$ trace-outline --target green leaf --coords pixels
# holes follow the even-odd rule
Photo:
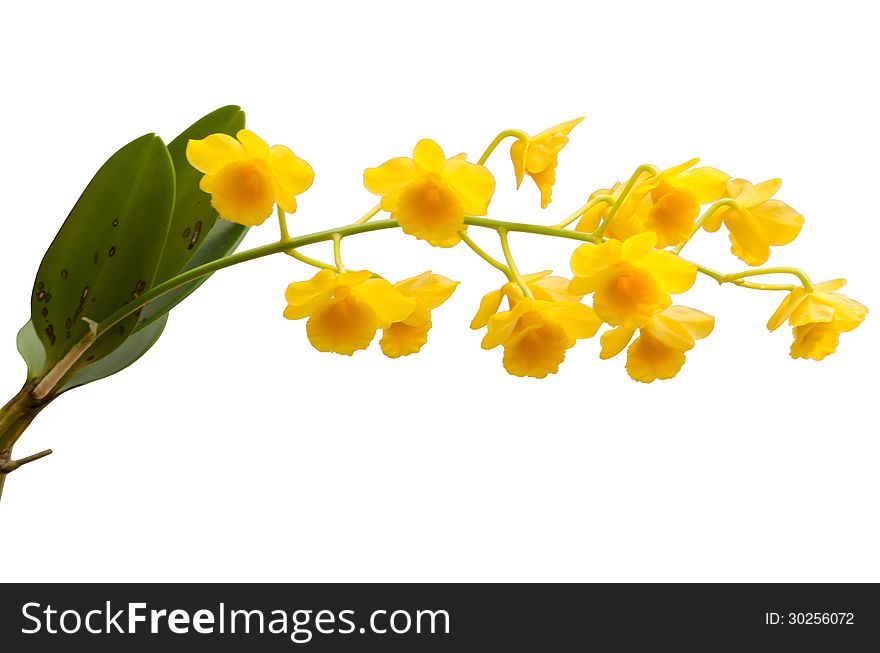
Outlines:
[[[153,134],[136,140],[112,156],[88,186],[44,258],[35,286],[31,321],[19,333],[19,347],[32,378],[45,374],[87,331],[83,316],[98,323],[139,295],[178,274],[232,253],[244,238],[248,228],[220,219],[207,194],[199,189],[200,174],[186,159],[186,143],[218,132],[234,135],[244,127],[244,114],[238,106],[227,106],[212,112],[189,127],[166,147]],[[167,313],[203,283],[206,276],[157,299],[99,339],[66,377],[58,393],[110,376],[135,362],[159,339],[167,321]]]
[[[105,378],[122,370],[135,362],[142,356],[154,345],[161,335],[167,322],[168,314],[160,316],[148,326],[140,329],[126,340],[110,354],[77,371],[64,383],[59,392],[64,392],[73,388]]]
[[[35,281],[31,305],[31,320],[46,353],[44,372],[56,364],[89,330],[82,317],[99,323],[152,286],[155,280],[171,220],[175,188],[174,170],[167,148],[157,136],[148,134],[131,142],[116,153],[104,164],[86,188],[43,258]],[[110,354],[129,337],[139,317],[133,314],[94,343],[79,365],[84,365]]]
[[[32,321],[28,321],[18,332],[16,342],[18,351],[26,362],[28,369],[28,377],[31,381],[42,376],[45,370],[46,356],[46,351],[39,337]]]

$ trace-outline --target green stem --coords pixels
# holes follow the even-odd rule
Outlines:
[[[595,236],[602,237],[604,233],[629,195],[639,178],[644,172],[648,172],[653,175],[658,174],[658,170],[655,166],[648,164],[643,164],[636,169],[628,180],[621,193],[605,218],[596,231]]]
[[[353,223],[356,225],[360,224],[364,224],[370,221],[374,216],[378,214],[381,209],[381,201],[363,216]]]
[[[336,267],[336,271],[340,274],[347,272],[343,264],[341,254],[341,245],[342,237],[339,233],[333,235],[333,245],[334,259]]]
[[[288,250],[285,253],[295,259],[312,266],[322,269],[328,269],[335,270],[336,267],[300,253],[295,250]],[[277,212],[280,230],[281,242],[290,242],[291,238],[288,230],[285,212],[278,205]]]
[[[522,130],[510,129],[499,133],[489,145],[478,160],[477,165],[484,165],[494,151],[502,141],[509,137],[513,137],[526,142],[529,140],[529,135]]]
[[[580,218],[587,212],[595,206],[600,203],[615,204],[615,199],[609,195],[599,195],[591,199],[579,209],[564,220],[556,225],[555,228],[564,229],[572,223]]]
[[[138,311],[147,304],[168,293],[191,282],[225,268],[271,255],[293,250],[308,245],[332,240],[338,233],[340,237],[398,227],[397,221],[383,220],[370,223],[349,225],[345,227],[331,229],[293,238],[286,242],[277,242],[258,247],[215,260],[187,271],[156,286],[114,313],[100,323],[98,330],[99,337],[130,315]]]
[[[363,224],[353,224],[292,238],[287,242],[277,242],[244,251],[203,264],[158,285],[141,295],[137,300],[130,302],[101,322],[98,326],[98,338],[130,315],[137,312],[147,304],[172,291],[191,282],[225,268],[308,245],[333,240],[336,235],[342,237],[399,227],[396,220],[387,219]],[[584,242],[598,243],[599,239],[593,234],[566,230],[526,223],[517,223],[477,217],[465,217],[466,225],[497,230],[501,228],[511,232],[518,232],[559,237]]]
[[[688,237],[681,243],[675,247],[672,251],[678,255],[682,250],[699,231],[706,222],[719,210],[724,207],[733,208],[738,208],[738,204],[734,199],[725,198],[719,200],[712,204],[696,222],[692,231]]]
[[[501,263],[487,253],[481,248],[462,230],[459,234],[463,242],[472,250],[485,261],[505,275],[510,282],[515,280],[511,271],[507,266]]]
[[[336,268],[334,265],[328,264],[300,253],[296,250],[291,250],[284,253],[295,259],[312,266],[321,269],[326,269],[335,270]]]
[[[748,270],[743,272],[726,275],[726,281],[732,282],[754,276],[758,276],[774,274],[785,274],[792,275],[798,278],[806,292],[813,292],[813,285],[809,277],[804,271],[797,268],[785,267],[772,267],[756,270]]]
[[[279,222],[280,236],[280,240],[283,242],[288,242],[291,238],[288,229],[286,218],[286,214],[279,204],[277,206],[277,217]]]
[[[748,275],[757,271],[748,271],[744,273],[735,273],[733,274],[723,273],[701,265],[688,261],[696,267],[697,271],[715,280],[720,284],[729,283],[741,287],[759,290],[784,291],[790,291],[798,286],[790,284],[760,284],[744,281],[741,275]],[[772,273],[784,273],[779,270],[794,274],[794,269],[778,269]]]
[[[503,252],[514,281],[518,284],[525,297],[534,298],[533,293],[524,280],[517,268],[510,249],[508,241],[508,230],[504,228],[498,228],[497,232],[500,238]]]
[[[464,221],[467,225],[486,228],[494,230],[504,229],[509,232],[516,232],[550,236],[598,244],[602,240],[592,233],[571,231],[550,226],[545,226],[526,223],[518,223],[478,217],[466,217]]]

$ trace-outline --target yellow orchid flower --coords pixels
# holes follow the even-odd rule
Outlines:
[[[700,311],[682,306],[671,306],[653,316],[651,321],[639,329],[639,337],[630,344],[636,329],[620,326],[604,333],[600,339],[602,347],[600,355],[601,359],[608,359],[620,353],[628,344],[626,369],[632,379],[649,384],[658,379],[671,379],[680,371],[686,360],[685,353],[694,347],[695,340],[707,337],[714,329],[714,318]]]
[[[528,376],[540,379],[558,371],[558,367],[564,361],[566,351],[574,345],[578,339],[591,338],[598,330],[602,323],[590,307],[578,302],[538,300],[526,297],[516,302],[510,310],[491,315],[487,322],[488,329],[481,346],[487,350],[503,345],[503,364],[508,373],[517,376]]]
[[[840,333],[855,330],[864,320],[868,312],[868,308],[858,302],[836,292],[847,284],[843,278],[814,285],[812,293],[802,288],[795,288],[785,298],[768,322],[767,326],[769,330],[774,331],[786,321],[793,327],[794,341],[789,352],[793,358],[811,358],[815,360],[821,360],[836,351]]]
[[[781,179],[773,179],[754,185],[744,179],[734,179],[727,182],[727,196],[737,202],[738,208],[722,206],[703,226],[706,231],[717,231],[723,223],[729,231],[732,253],[749,265],[756,266],[765,263],[770,255],[770,246],[779,246],[791,243],[799,234],[804,222],[803,216],[785,203],[771,198],[781,187]]]
[[[423,139],[415,146],[412,158],[402,157],[394,158],[375,168],[368,168],[364,174],[364,184],[370,192],[382,197],[381,208],[391,213],[391,217],[397,220],[404,232],[440,247],[451,247],[460,241],[458,233],[464,228],[464,215],[481,216],[486,215],[495,185],[494,178],[486,167],[467,162],[463,153],[447,159],[439,144],[429,139]]]
[[[502,344],[505,352],[503,362],[505,369],[512,375],[542,378],[551,373],[556,373],[567,349],[574,345],[577,339],[593,337],[602,323],[591,308],[580,303],[583,295],[570,292],[568,279],[551,275],[550,270],[524,275],[522,278],[534,298],[526,298],[517,282],[510,282],[484,296],[470,326],[474,330],[489,327],[482,344],[484,349],[490,349]],[[503,298],[508,300],[509,311],[498,312]]]
[[[545,301],[559,301],[580,302],[584,295],[573,293],[569,290],[570,280],[552,275],[550,270],[540,272],[523,275],[522,278],[535,299]],[[498,311],[502,301],[506,297],[511,307],[525,297],[517,282],[511,281],[500,288],[485,295],[482,299],[478,310],[470,325],[472,329],[479,329],[486,326],[490,317]]]
[[[311,280],[291,283],[286,290],[287,307],[284,311],[284,317],[293,320],[309,317],[306,328],[309,341],[319,351],[350,355],[369,346],[378,329],[387,329],[393,324],[407,319],[416,308],[416,300],[405,295],[384,279],[373,277],[372,273],[366,270],[340,273],[327,269],[319,271]]]
[[[605,233],[609,237],[622,240],[649,230],[657,235],[657,247],[662,248],[681,243],[691,235],[702,205],[711,203],[725,196],[728,174],[711,167],[692,168],[700,159],[694,159],[653,175],[647,172],[641,174],[618,210]],[[600,203],[584,214],[576,227],[577,231],[594,232],[610,210],[610,205]],[[617,182],[612,188],[592,194],[606,194],[618,200],[625,186]]]
[[[585,118],[581,117],[552,127],[534,136],[530,136],[527,141],[518,139],[511,146],[510,153],[516,177],[518,190],[526,174],[531,177],[539,189],[541,196],[541,207],[545,209],[551,200],[552,187],[555,181],[555,170],[557,166],[559,153],[568,142],[568,135],[574,127],[580,123]]]
[[[652,232],[644,232],[622,241],[610,240],[598,245],[582,245],[574,251],[570,264],[575,275],[569,289],[576,293],[594,293],[593,307],[597,314],[610,325],[636,328],[646,325],[658,311],[671,305],[670,295],[684,293],[694,284],[697,270],[694,265],[667,251],[654,249],[657,236]]]
[[[431,311],[444,303],[452,294],[459,283],[428,271],[420,275],[397,282],[393,287],[402,294],[415,300],[415,305],[411,314],[403,320],[394,322],[383,330],[383,336],[379,343],[383,353],[391,359],[416,353],[427,343],[428,333],[432,325]]]
[[[312,184],[314,177],[313,169],[284,145],[270,146],[253,132],[241,129],[234,138],[226,134],[213,134],[203,139],[188,141],[186,155],[191,165],[204,174],[198,186],[211,195],[211,204],[222,218],[249,227],[261,224],[271,215],[275,202],[288,214],[296,211],[296,196],[306,191]]]

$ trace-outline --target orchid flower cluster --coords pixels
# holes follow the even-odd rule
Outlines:
[[[632,379],[647,383],[677,375],[689,351],[713,332],[714,317],[672,300],[691,289],[698,274],[745,288],[786,293],[766,327],[773,331],[786,323],[793,329],[792,357],[821,360],[836,350],[841,333],[852,331],[864,321],[868,308],[841,294],[843,279],[814,283],[800,268],[763,267],[774,248],[790,244],[802,230],[803,216],[774,196],[781,186],[778,178],[753,184],[692,160],[663,170],[648,164],[638,166],[629,178],[592,193],[581,207],[557,224],[503,221],[488,216],[497,181],[486,161],[508,139],[512,173],[504,171],[503,183],[521,187],[528,177],[537,188],[542,210],[550,204],[560,155],[580,117],[532,135],[517,129],[501,131],[474,163],[461,153],[449,157],[435,140],[419,140],[410,156],[397,156],[364,171],[364,187],[379,200],[363,217],[343,225],[302,235],[290,235],[287,219],[314,180],[313,168],[285,145],[270,145],[245,127],[245,113],[232,104],[205,115],[167,143],[151,132],[119,148],[95,173],[44,254],[34,279],[29,316],[15,340],[28,372],[21,390],[0,409],[0,496],[8,474],[51,453],[50,449],[14,460],[13,448],[40,412],[64,392],[115,375],[140,359],[161,338],[172,310],[217,271],[281,252],[318,270],[312,277],[288,284],[283,315],[290,320],[305,320],[306,337],[317,350],[350,356],[378,340],[382,352],[391,359],[418,353],[428,342],[434,312],[448,301],[459,283],[429,270],[392,283],[375,270],[345,266],[342,241],[362,233],[396,228],[437,248],[467,247],[502,276],[499,286],[484,294],[469,327],[482,332],[483,349],[501,348],[503,367],[514,376],[541,378],[555,373],[576,341],[599,336],[600,358],[609,359],[626,352],[625,368]],[[570,275],[555,275],[549,270],[519,271],[508,237],[514,231],[571,243]],[[684,258],[682,251],[698,233],[727,231],[733,254],[749,268],[726,274]],[[236,252],[249,229],[265,223],[275,212],[281,237],[267,244]],[[475,229],[496,233],[500,252],[494,256],[471,239]],[[318,243],[332,243],[333,260],[319,260],[300,251]],[[759,283],[753,278],[765,275],[786,276],[791,283]]]
[[[284,316],[293,321],[307,318],[306,335],[318,351],[349,355],[367,348],[381,329],[380,348],[391,359],[416,353],[427,343],[432,312],[450,298],[458,283],[430,271],[393,283],[371,270],[347,270],[341,255],[341,240],[371,227],[395,227],[438,248],[465,245],[506,277],[505,285],[484,295],[470,328],[485,329],[483,349],[503,348],[503,366],[511,375],[541,378],[558,371],[568,349],[608,327],[600,336],[600,358],[609,359],[626,350],[626,370],[633,379],[645,383],[674,377],[684,365],[686,353],[712,332],[715,318],[699,310],[674,303],[672,298],[691,289],[699,272],[718,281],[752,289],[782,291],[788,293],[766,326],[772,331],[787,322],[793,330],[792,357],[821,360],[836,350],[840,333],[853,330],[864,320],[868,308],[838,292],[846,282],[842,279],[814,284],[803,271],[793,268],[759,268],[726,275],[683,258],[680,251],[699,233],[727,229],[733,255],[752,267],[768,261],[772,248],[789,244],[799,235],[805,219],[796,210],[774,197],[782,182],[778,178],[754,184],[710,167],[697,167],[698,158],[664,170],[646,164],[638,167],[627,181],[594,192],[584,206],[553,227],[486,219],[497,181],[485,164],[502,140],[513,138],[510,154],[517,189],[528,175],[540,191],[541,208],[549,205],[560,153],[581,118],[554,126],[534,136],[519,130],[501,131],[475,164],[462,153],[450,157],[430,138],[417,142],[411,157],[395,157],[364,172],[365,189],[380,198],[378,204],[359,220],[332,233],[335,260],[330,264],[299,253],[287,231],[286,214],[296,211],[296,196],[307,190],[315,177],[311,167],[284,145],[271,146],[248,130],[188,141],[187,160],[204,175],[200,185],[221,217],[246,226],[263,224],[277,210],[282,242],[292,243],[286,253],[320,270],[311,278],[287,286]],[[552,275],[550,271],[520,273],[507,240],[511,230],[582,241],[571,256],[571,278]],[[499,236],[504,261],[492,257],[468,236],[468,227],[493,229]],[[795,277],[797,284],[758,284],[745,279],[770,273]],[[389,217],[370,223],[382,211]]]

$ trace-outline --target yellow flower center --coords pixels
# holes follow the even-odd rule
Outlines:
[[[439,175],[435,173],[430,173],[424,181],[421,199],[425,213],[433,215],[439,215],[448,211],[452,195],[448,190]]]
[[[271,177],[263,162],[256,160],[234,161],[224,166],[213,179],[211,187],[213,205],[221,216],[247,226],[254,226],[260,224],[271,215],[275,199],[274,189]]]
[[[700,206],[694,194],[688,190],[682,189],[677,189],[666,184],[652,193],[653,205],[651,210],[645,221],[645,227],[658,234],[658,246],[662,247],[671,244],[678,244],[690,236],[700,210]]]
[[[349,355],[370,345],[378,326],[374,311],[367,305],[349,292],[339,292],[348,289],[343,287],[336,288],[337,297],[320,308],[312,315],[307,323],[307,336],[314,347],[320,351]]]
[[[464,225],[464,210],[461,202],[437,173],[429,173],[425,178],[413,184],[400,196],[393,216],[398,220],[403,231],[426,240],[442,240],[455,235]]]
[[[605,281],[597,291],[594,298],[594,309],[601,318],[612,326],[623,326],[636,327],[645,324],[654,314],[660,304],[661,294],[655,281],[649,273],[624,262],[611,271]]]
[[[552,373],[556,373],[560,364],[564,361],[566,349],[573,343],[562,326],[542,319],[534,312],[524,317],[523,322],[529,324],[524,328],[518,328],[517,332],[504,346],[503,365],[509,373],[518,376],[529,376],[537,378],[543,378]]]

